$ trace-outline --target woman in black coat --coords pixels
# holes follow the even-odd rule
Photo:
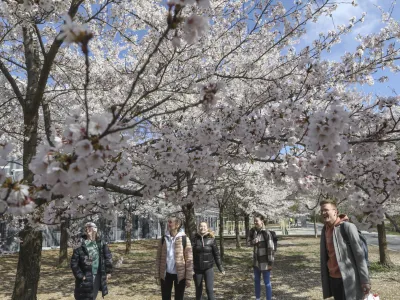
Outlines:
[[[194,281],[196,288],[196,299],[201,300],[203,287],[202,283],[204,278],[208,300],[215,300],[213,288],[214,280],[214,275],[213,266],[215,262],[219,270],[222,274],[226,274],[222,266],[220,255],[215,239],[214,234],[208,230],[207,223],[203,222],[199,226],[199,230],[192,242],[193,251],[194,277]]]
[[[83,237],[84,239],[81,246],[75,249],[74,249],[71,261],[71,268],[75,278],[75,288],[74,295],[76,300],[95,300],[100,289],[103,297],[108,294],[107,281],[111,276],[112,268],[112,255],[107,245],[97,237],[97,226],[93,223],[90,222],[85,225],[85,230],[86,234]]]

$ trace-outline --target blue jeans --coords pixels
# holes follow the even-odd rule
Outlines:
[[[270,280],[270,271],[267,270],[263,271],[256,267],[252,267],[254,268],[254,277],[255,291],[255,295],[257,299],[260,299],[261,295],[261,272],[263,275],[263,277],[266,288],[266,298],[267,300],[271,300],[272,298],[272,288]]]

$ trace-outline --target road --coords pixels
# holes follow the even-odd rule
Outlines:
[[[387,235],[387,239],[388,247],[389,250],[398,251],[400,251],[400,236],[398,235]],[[369,245],[373,245],[378,246],[378,235],[377,233],[373,233],[363,232],[363,234],[366,238]]]
[[[312,223],[307,223],[307,227],[294,228],[290,228],[289,233],[289,235],[314,235],[314,224]],[[387,235],[388,249],[391,250],[396,251],[400,251],[400,235]],[[365,231],[362,232],[366,238],[369,245],[373,245],[378,246],[378,234],[375,232],[370,233]],[[318,236],[323,226],[322,224],[317,224]],[[276,231],[279,236],[281,233],[280,229],[276,228]]]

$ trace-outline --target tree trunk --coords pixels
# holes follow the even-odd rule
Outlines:
[[[41,253],[42,247],[42,232],[29,227],[27,227],[20,232],[19,236],[21,241],[16,278],[12,298],[12,300],[37,300],[37,291],[40,274]]]
[[[315,238],[318,238],[318,233],[316,219],[317,215],[316,217],[316,210],[314,210],[314,230]]]
[[[32,159],[36,155],[36,151],[38,140],[38,128],[39,116],[38,112],[41,104],[50,73],[51,67],[62,43],[60,40],[55,40],[48,52],[45,60],[41,60],[37,38],[32,27],[23,26],[22,30],[25,59],[27,84],[26,89],[26,93],[23,97],[19,90],[16,95],[20,102],[23,112],[24,127],[23,156],[22,154],[24,180],[30,184],[33,180],[33,174],[29,169],[29,165]],[[28,227],[19,234],[23,241],[20,248],[15,282],[12,300],[32,300],[36,299],[40,270],[42,243],[43,237],[41,232],[29,227]],[[82,1],[77,2],[73,2],[69,10],[69,15],[73,18],[77,12]]]
[[[30,184],[33,180],[33,174],[29,167],[29,165],[36,152],[38,140],[38,128],[39,116],[38,111],[39,105],[36,106],[33,100],[35,93],[37,90],[41,64],[37,46],[34,40],[32,31],[24,26],[23,31],[23,39],[25,54],[25,60],[27,68],[27,94],[26,94],[23,109],[24,132],[23,149],[23,170],[24,180]],[[12,299],[15,300],[30,299],[28,300],[38,299],[36,297],[40,273],[41,254],[43,237],[41,232],[27,225],[26,228],[20,232],[20,237],[22,241],[20,247],[18,263],[14,288]]]
[[[37,292],[40,274],[41,254],[43,237],[42,232],[30,227],[27,227],[19,233],[22,241],[20,248],[16,276],[12,298],[12,300],[37,300]],[[23,154],[23,167],[24,179],[28,182],[32,182],[33,178],[33,174],[28,167],[33,157],[36,153],[37,139],[38,113],[30,114],[24,111],[24,131]]]
[[[162,220],[160,220],[159,222],[160,224],[160,228],[161,234],[160,238],[161,237],[165,235],[165,222]]]
[[[250,215],[246,213],[244,216],[245,228],[245,240],[248,241],[250,230]]]
[[[224,260],[224,222],[223,218],[224,212],[222,205],[220,208],[219,206],[219,229],[220,247],[220,251],[221,259]]]
[[[126,216],[125,226],[126,234],[126,245],[125,254],[127,254],[131,253],[132,239],[132,214],[130,213],[129,212]]]
[[[23,169],[24,179],[29,182],[33,182],[33,173],[29,170],[29,165],[33,157],[36,153],[37,142],[37,138],[38,132],[37,134],[38,120],[38,114],[32,115],[26,112],[24,114],[24,132],[23,155]]]
[[[185,218],[185,223],[184,221],[186,235],[192,240],[194,238],[197,231],[196,226],[196,221],[195,216],[194,205],[193,203],[189,203],[184,205],[183,204],[182,208]]]
[[[379,252],[380,256],[380,264],[385,266],[387,267],[391,267],[394,265],[393,264],[390,259],[387,247],[386,231],[384,222],[381,222],[383,223],[377,225],[378,235]]]
[[[240,242],[240,238],[239,223],[239,218],[238,214],[235,213],[234,217],[235,227],[236,244],[236,248],[239,249],[241,248]]]
[[[68,231],[70,223],[70,219],[68,218],[62,218],[60,228],[60,244],[59,257],[59,261],[58,266],[61,267],[67,267],[69,263],[68,260],[68,243],[69,235]]]
[[[20,232],[20,237],[23,242],[20,247],[18,263],[13,293],[12,300],[37,300],[37,292],[40,274],[42,243],[43,239],[42,232],[30,227],[28,227]],[[29,169],[29,164],[36,153],[37,139],[38,114],[34,112],[30,114],[25,109],[24,114],[24,131],[23,154],[23,167],[24,179],[28,182],[32,182],[33,178],[33,174]]]
[[[34,35],[32,29],[27,27],[22,27],[23,35],[23,40],[25,56],[25,61],[27,69],[27,87],[23,108],[24,133],[23,150],[23,170],[24,180],[31,182],[33,181],[33,174],[29,168],[29,165],[32,159],[35,155],[38,141],[39,103],[35,103],[35,95],[38,89],[38,86],[40,74],[40,70],[42,66],[39,53],[38,45],[35,41]]]

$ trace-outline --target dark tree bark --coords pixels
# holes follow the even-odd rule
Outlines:
[[[314,219],[313,217],[314,221],[314,232],[315,238],[318,238],[318,233],[316,219],[317,218],[316,214],[316,210],[314,210]]]
[[[240,239],[239,222],[239,215],[235,212],[234,218],[235,228],[236,245],[236,248],[239,249],[241,248]]]
[[[132,229],[133,224],[132,219],[132,213],[128,212],[126,216],[125,226],[126,234],[126,245],[125,254],[127,254],[131,253],[132,241]]]
[[[68,218],[62,218],[60,226],[60,242],[59,261],[58,266],[61,267],[66,267],[69,265],[68,254],[68,243],[69,235],[68,231],[70,224],[70,219]]]
[[[165,234],[165,222],[162,220],[159,221],[160,225],[161,237]]]
[[[150,223],[148,218],[143,218],[142,221],[142,238],[146,238],[145,239],[150,237]]]
[[[393,263],[391,262],[387,247],[386,231],[384,222],[381,222],[383,223],[377,225],[378,235],[379,252],[380,256],[380,264],[385,266],[388,267],[393,267]]]
[[[219,209],[219,229],[220,247],[220,251],[221,259],[224,260],[224,254],[225,250],[224,243],[224,218],[223,220],[224,213],[224,209],[222,205]]]
[[[248,240],[250,231],[250,215],[246,213],[244,214],[245,230],[245,237],[246,241]]]
[[[24,100],[23,107],[24,136],[23,147],[23,171],[24,179],[29,183],[33,181],[33,174],[29,168],[29,164],[36,153],[38,138],[37,128],[39,119],[38,108],[36,109],[36,103],[33,98],[38,88],[38,80],[40,72],[40,59],[37,46],[35,44],[32,31],[24,26],[23,31],[23,40],[25,55],[25,61],[27,68],[27,94]],[[42,242],[42,232],[38,231],[33,228],[27,226],[20,234],[22,242],[20,246],[19,257],[15,282],[12,299],[14,300],[31,299],[36,299],[40,270],[40,266]]]
[[[40,274],[41,254],[43,237],[42,236],[42,232],[29,227],[27,227],[20,232],[19,236],[21,240],[18,263],[16,278],[12,298],[12,300],[37,300],[37,291]]]
[[[230,188],[225,188],[221,199],[218,200],[219,216],[219,227],[220,247],[221,258],[223,261],[224,257],[225,248],[224,245],[224,221],[223,217],[224,217],[225,208],[230,199],[233,194],[234,190],[234,188],[228,189]]]
[[[194,203],[188,203],[183,205],[182,206],[182,210],[185,217],[184,223],[186,236],[187,235],[191,240],[194,239],[194,238],[197,231],[196,222],[195,212],[194,207]],[[195,183],[196,179],[196,177],[194,173],[186,172],[187,187],[187,191],[188,195],[193,191],[193,187]],[[178,182],[180,182],[181,181],[179,179]],[[180,183],[178,184],[180,187]]]
[[[37,41],[40,37],[35,35],[33,28],[24,26],[22,29],[27,82],[26,91],[26,95],[22,94],[10,73],[3,64],[0,64],[0,69],[11,85],[23,111],[24,130],[23,153],[22,157],[23,161],[23,172],[25,181],[31,183],[33,179],[33,174],[29,169],[29,165],[36,152],[38,140],[38,135],[39,109],[43,101],[43,97],[54,60],[61,46],[62,41],[55,39],[50,48],[45,55],[45,59],[40,57],[40,50]],[[43,237],[41,232],[27,226],[21,233],[23,240],[19,254],[19,258],[13,295],[11,300],[36,299],[40,270],[41,250]],[[68,14],[73,18],[84,0],[72,1]]]
[[[194,205],[193,203],[189,203],[181,206],[185,217],[184,223],[185,227],[185,232],[188,237],[192,240],[195,236],[197,230],[196,223],[195,213],[194,209]]]

